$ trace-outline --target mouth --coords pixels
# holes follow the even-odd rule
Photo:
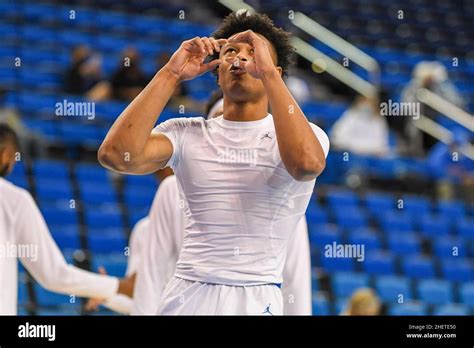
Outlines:
[[[245,70],[237,66],[232,65],[230,69],[230,73],[237,76],[245,74],[246,72]]]

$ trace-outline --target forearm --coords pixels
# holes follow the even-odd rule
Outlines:
[[[99,150],[99,157],[106,157],[100,155],[116,156],[115,160],[131,162],[131,164],[142,155],[152,130],[157,121],[159,116],[167,104],[179,82],[178,77],[165,68],[162,68],[154,77],[150,82],[143,90],[128,106],[121,114],[111,127]]]
[[[273,116],[280,155],[285,166],[290,174],[296,179],[302,181],[311,180],[321,173],[325,166],[325,156],[322,148],[319,142],[305,116],[289,91],[279,73],[276,70],[261,77],[266,90],[267,95]]]

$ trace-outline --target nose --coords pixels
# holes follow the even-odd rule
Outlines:
[[[246,61],[244,62],[248,61],[248,58],[240,53],[237,55],[237,59],[241,60],[242,61]]]

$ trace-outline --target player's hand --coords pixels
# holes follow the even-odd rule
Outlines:
[[[248,30],[234,36],[227,41],[230,43],[235,43],[242,42],[250,44],[254,50],[253,59],[246,61],[234,61],[238,58],[234,57],[230,58],[232,61],[226,61],[232,64],[237,64],[241,67],[253,77],[261,79],[264,74],[277,71],[270,53],[270,49],[265,41],[254,32],[252,30]]]
[[[105,301],[105,299],[97,298],[89,298],[85,306],[85,309],[88,311],[97,311],[100,305],[104,303]],[[104,275],[108,274],[107,273],[104,267],[100,266],[98,270],[98,273]]]
[[[220,47],[226,43],[227,39],[221,39],[217,40],[213,38],[203,37],[195,37],[195,38],[182,42],[178,50],[173,55],[164,67],[180,80],[183,81],[193,79],[203,74],[216,68],[220,64],[220,60],[216,59],[208,63],[203,63],[208,55],[212,55],[216,52],[220,52]]]
[[[122,294],[127,296],[131,298],[133,298],[134,286],[135,285],[136,273],[135,273],[130,276],[129,277],[120,279],[119,282],[118,294]]]

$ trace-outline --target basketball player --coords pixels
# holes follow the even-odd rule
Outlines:
[[[8,125],[0,124],[0,277],[0,315],[17,315],[18,259],[38,282],[43,287],[51,291],[86,297],[110,298],[117,293],[132,295],[133,279],[122,280],[112,277],[95,274],[67,264],[58,247],[55,243],[39,210],[30,194],[25,190],[16,186],[4,179],[13,169],[15,162],[15,155],[19,150],[18,137]]]
[[[196,38],[184,41],[168,62],[119,117],[111,128],[99,150],[98,159],[106,167],[119,172],[134,174],[146,174],[169,165],[175,172],[187,220],[182,248],[173,278],[165,288],[158,314],[283,314],[283,300],[280,286],[289,236],[305,213],[317,176],[324,170],[329,144],[326,134],[316,125],[309,123],[281,78],[288,66],[288,59],[292,51],[288,33],[275,27],[266,15],[244,13],[229,15],[211,38]],[[172,119],[153,128],[177,84],[216,69],[219,84],[224,94],[224,116],[208,120],[201,118]],[[209,62],[204,61],[216,53],[219,57]]]

